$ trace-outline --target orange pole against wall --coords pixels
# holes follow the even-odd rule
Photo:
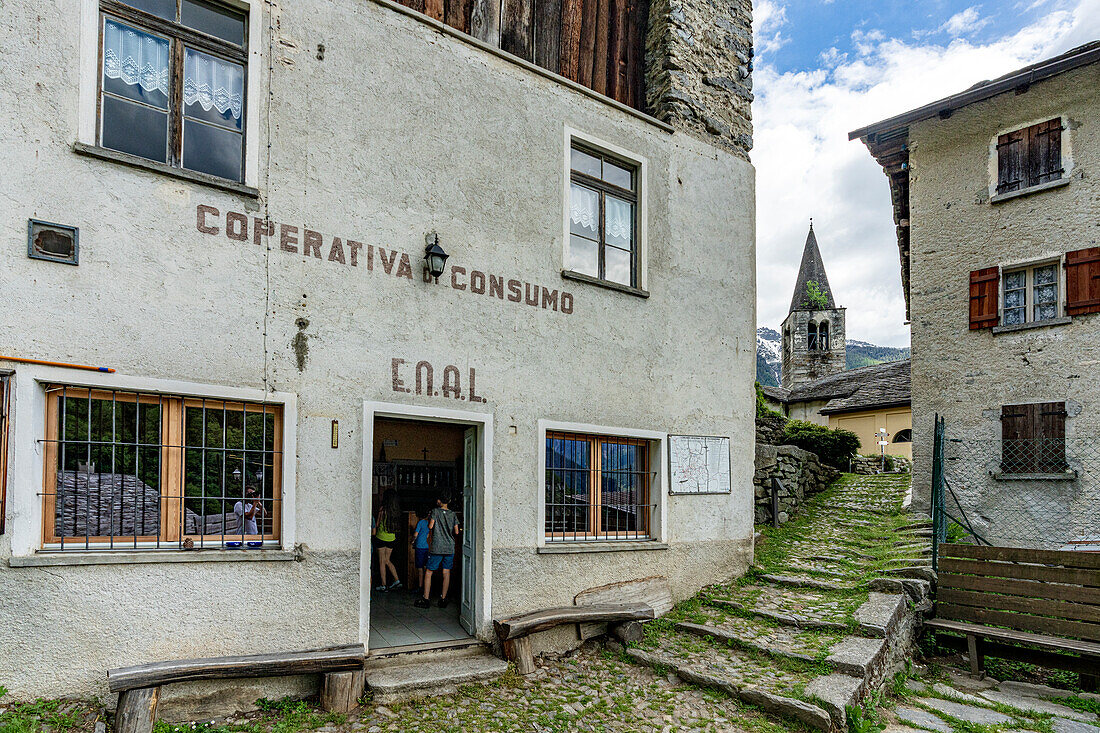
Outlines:
[[[116,373],[114,368],[75,364],[26,358],[10,357],[0,355],[0,361],[10,361],[20,363],[36,364],[41,365],[62,367],[109,373]]]

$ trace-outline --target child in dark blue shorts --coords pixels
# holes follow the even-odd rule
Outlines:
[[[443,608],[449,604],[448,594],[450,583],[450,578],[456,546],[456,537],[461,531],[456,514],[449,509],[450,496],[446,494],[437,499],[437,507],[429,514],[428,527],[430,531],[429,554],[425,570],[423,596],[413,604],[420,608],[428,608],[433,573],[440,571],[443,577],[441,598],[438,607]]]
[[[415,555],[415,566],[418,572],[419,583],[418,588],[423,588],[424,584],[425,569],[429,556],[429,547],[428,540],[429,532],[428,509],[419,506],[416,510],[418,520],[413,533],[413,544]]]

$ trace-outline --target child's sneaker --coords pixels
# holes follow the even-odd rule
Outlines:
[[[441,598],[439,602],[439,608],[444,608],[448,607],[449,599],[445,598]]]
[[[416,601],[413,605],[418,608],[429,608],[430,604],[428,600],[421,597]]]
[[[400,589],[403,585],[400,580],[395,580],[390,586],[389,584],[388,590],[393,590]]]
[[[388,591],[388,587],[380,584],[374,587],[374,590],[378,592],[386,592]]]

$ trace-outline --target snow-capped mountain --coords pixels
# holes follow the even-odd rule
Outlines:
[[[767,327],[758,327],[757,332],[757,380],[761,385],[778,386],[781,368],[781,336],[779,332]],[[893,361],[910,358],[910,348],[900,348],[879,346],[862,341],[848,339],[847,343],[847,368],[851,369],[883,362]]]

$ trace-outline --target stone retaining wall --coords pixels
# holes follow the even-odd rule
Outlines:
[[[869,475],[883,472],[883,462],[881,456],[874,456],[856,455],[851,459],[850,468],[850,473]],[[887,472],[910,473],[912,469],[912,460],[901,456],[891,456],[887,455],[886,466]]]
[[[770,417],[762,417],[758,416],[756,419],[756,445],[770,445],[774,446],[782,444],[782,439],[788,419],[779,415]]]
[[[782,485],[779,497],[779,523],[785,523],[792,518],[806,499],[821,491],[839,477],[838,471],[822,463],[815,454],[793,446],[774,446],[757,443],[754,479],[755,499],[755,524],[772,523],[771,488],[773,478],[778,478]]]

